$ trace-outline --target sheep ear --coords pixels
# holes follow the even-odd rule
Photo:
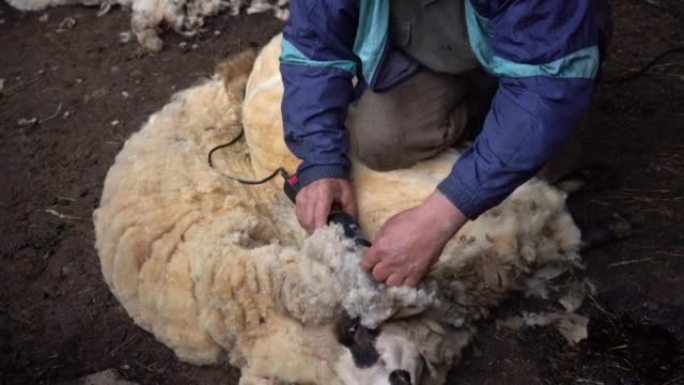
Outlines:
[[[398,320],[412,317],[421,314],[426,309],[421,307],[413,306],[409,306],[407,307],[401,308],[390,317],[390,320]]]
[[[338,342],[349,350],[354,361],[355,366],[359,368],[367,368],[376,364],[379,359],[379,354],[375,346],[375,341],[380,329],[369,329],[361,325],[358,319],[353,319],[345,312],[339,316],[335,323],[335,334]]]
[[[349,347],[354,343],[354,338],[356,333],[356,329],[359,324],[357,319],[353,319],[345,312],[341,312],[336,318],[334,325],[334,330],[337,341],[344,346]]]

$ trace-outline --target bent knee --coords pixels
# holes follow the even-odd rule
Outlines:
[[[368,167],[376,171],[388,171],[405,168],[408,168],[416,164],[420,160],[410,156],[400,149],[391,147],[380,143],[366,143],[358,147],[358,157],[361,162]]]

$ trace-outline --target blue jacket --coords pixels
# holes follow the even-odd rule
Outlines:
[[[587,111],[599,65],[600,32],[597,24],[594,0],[465,0],[466,22],[471,48],[483,68],[499,78],[499,86],[481,132],[476,140],[457,162],[449,175],[437,188],[471,220],[504,199],[517,187],[536,173],[563,145],[568,135]],[[348,105],[355,95],[352,79],[356,76],[361,84],[377,91],[389,88],[416,71],[417,64],[390,46],[388,36],[390,0],[290,0],[291,18],[284,31],[280,68],[285,89],[282,106],[286,142],[291,151],[303,161],[298,170],[300,184],[305,185],[323,177],[348,177],[351,164],[346,156],[349,142],[344,123]]]

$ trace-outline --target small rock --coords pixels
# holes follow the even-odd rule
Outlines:
[[[122,91],[121,94],[123,98],[127,98],[129,97],[129,93],[125,91]]]
[[[45,72],[45,70],[43,69],[39,69],[41,70],[38,70],[37,74],[39,75],[43,75]]]
[[[214,33],[215,36],[217,36],[221,35],[222,32],[219,30],[215,30]]]
[[[75,81],[77,84],[81,84],[83,83],[83,79],[79,78],[76,78]]]
[[[120,121],[118,120],[114,120],[109,123],[113,126],[118,126],[120,123]]]
[[[125,31],[127,32],[123,32],[119,33],[119,41],[121,44],[125,44],[129,43],[132,37],[132,33],[129,31]]]
[[[188,43],[183,41],[184,42],[180,42],[178,46],[180,47],[178,48],[185,49],[188,45]]]
[[[0,19],[0,24],[5,24],[6,20],[5,22],[5,19]]]
[[[58,33],[64,32],[72,29],[76,26],[76,22],[77,23],[75,19],[71,17],[65,17],[60,23],[56,31]]]
[[[114,74],[119,72],[120,70],[121,69],[117,66],[112,66],[110,69],[111,73],[113,73]]]
[[[0,78],[0,95],[3,92],[4,88],[5,79],[4,78]]]
[[[103,97],[108,94],[107,93],[107,89],[103,87],[103,88],[98,89],[84,96],[84,103],[88,103],[89,101],[98,99]]]
[[[63,119],[67,119],[71,114],[71,112],[69,111],[65,111],[63,114]]]
[[[61,269],[61,276],[64,277],[70,274],[72,270],[70,267],[65,265]]]
[[[49,17],[48,13],[46,13],[44,14],[38,18],[39,22],[44,23],[46,23],[48,21]]]
[[[193,44],[191,47],[193,50],[198,48],[200,46],[197,44]]]
[[[33,118],[22,118],[18,120],[17,125],[23,127],[28,127],[36,125],[38,123],[38,119],[35,117],[31,117]]]

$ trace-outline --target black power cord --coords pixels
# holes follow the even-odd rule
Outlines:
[[[633,80],[646,74],[648,70],[658,63],[663,59],[668,56],[672,54],[679,53],[684,53],[684,47],[673,47],[662,52],[649,61],[648,63],[636,71],[620,76],[610,79],[600,79],[599,82],[601,84],[607,84],[607,85],[624,83]]]
[[[272,173],[264,178],[256,180],[252,180],[223,173],[214,166],[212,158],[214,153],[218,150],[231,146],[241,139],[244,134],[244,130],[240,128],[240,132],[233,139],[226,143],[215,146],[209,152],[207,156],[207,160],[210,167],[215,170],[228,179],[247,185],[258,185],[263,184],[271,180],[280,174],[283,178],[287,179],[288,175],[286,171],[283,167],[279,167]]]

